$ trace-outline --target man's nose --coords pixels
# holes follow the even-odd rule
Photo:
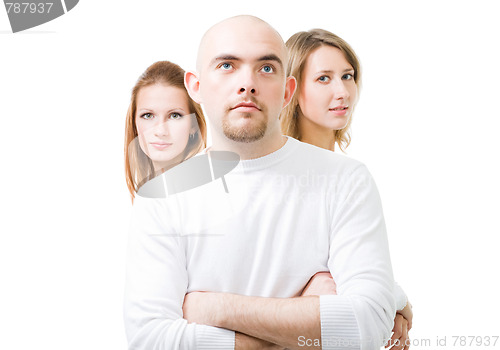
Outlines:
[[[246,70],[242,70],[241,75],[241,83],[239,87],[239,94],[243,94],[245,93],[254,95],[257,94],[257,89],[255,75],[250,69]]]

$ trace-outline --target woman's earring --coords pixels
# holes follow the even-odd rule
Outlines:
[[[194,140],[194,134],[190,134],[189,137],[190,140]]]

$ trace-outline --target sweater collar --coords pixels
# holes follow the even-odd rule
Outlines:
[[[246,173],[254,171],[257,171],[271,167],[283,161],[291,155],[298,145],[299,141],[289,136],[284,135],[287,139],[285,143],[282,147],[275,151],[271,153],[261,157],[253,159],[245,160],[240,160],[238,165],[230,172],[234,174],[241,173]],[[206,148],[200,153],[206,154],[210,149]]]

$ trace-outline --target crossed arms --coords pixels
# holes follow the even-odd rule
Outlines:
[[[334,342],[340,340],[351,349],[378,349],[389,336],[395,312],[394,299],[392,292],[393,280],[383,220],[378,195],[371,182],[371,177],[365,176],[346,194],[346,198],[333,209],[330,231],[336,233],[331,237],[328,267],[338,285],[338,295],[312,296],[292,298],[260,298],[229,294],[207,293],[192,293],[185,296],[189,286],[185,251],[181,237],[165,234],[169,217],[174,217],[162,200],[137,198],[134,207],[134,216],[129,243],[125,304],[125,323],[130,349],[158,350],[187,349],[205,349],[264,348],[257,338],[288,348],[308,348],[298,344],[298,337],[302,335],[306,339],[322,339],[323,350],[337,348],[342,345]],[[197,305],[197,297],[212,298],[198,301],[208,306],[190,313],[189,304]],[[182,306],[187,301],[188,308],[183,313]],[[357,170],[363,174],[366,170],[362,167]]]
[[[294,349],[298,347],[297,339],[301,335],[309,339],[320,339],[319,298],[315,296],[311,296],[299,298],[271,298],[253,297],[222,293],[189,293],[184,304],[184,316],[189,322],[193,322],[230,329],[242,333],[236,336],[235,349],[260,349],[264,347],[273,348],[273,344],[279,344],[277,348],[287,348]],[[321,347],[304,347],[310,349]],[[267,343],[255,338],[259,338],[268,342]]]
[[[258,298],[222,293],[193,292],[186,295],[183,306],[184,318],[190,323],[194,322],[229,329],[236,331],[235,342],[235,349],[284,349],[279,344],[285,344],[287,348],[292,349],[299,345],[303,349],[321,349],[321,334],[314,336],[318,328],[316,316],[319,312],[319,306],[317,301],[310,300],[310,302],[298,304],[296,297],[294,303],[288,303],[286,299]],[[406,349],[407,332],[411,329],[413,315],[409,302],[404,307],[404,302],[400,300],[391,341],[387,347],[391,345],[392,350],[399,350]],[[301,293],[300,297],[307,297],[325,295],[336,295],[336,285],[329,272],[318,272],[312,277]],[[293,334],[293,329],[301,329],[301,335]],[[397,284],[398,293],[404,293]],[[297,314],[306,316],[296,319]],[[296,339],[290,343],[290,339]]]
[[[183,304],[184,318],[191,322],[225,328],[237,331],[235,338],[235,349],[281,349],[285,348],[294,349],[299,345],[299,339],[303,338],[301,349],[320,349],[321,327],[319,316],[319,295],[336,295],[336,285],[329,273],[325,272],[319,272],[313,276],[301,294],[301,298],[261,298],[222,293],[209,293],[195,292],[187,294]]]

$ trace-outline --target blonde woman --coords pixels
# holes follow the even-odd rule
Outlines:
[[[184,71],[180,66],[168,61],[160,61],[151,65],[139,78],[132,91],[130,105],[126,117],[125,140],[125,168],[127,184],[132,200],[142,184],[196,154],[205,147],[206,137],[206,123],[200,106],[189,97],[184,85]]]
[[[326,149],[334,151],[336,144],[343,152],[350,142],[349,130],[354,109],[358,99],[358,91],[360,87],[361,77],[359,60],[350,45],[341,38],[330,32],[320,29],[314,29],[309,31],[296,33],[286,43],[289,53],[287,74],[294,76],[297,80],[297,89],[291,101],[280,116],[283,133],[304,142]],[[408,332],[411,328],[413,315],[411,306],[400,286],[395,286],[399,309],[395,318],[394,334],[388,346],[395,350],[408,349]],[[335,293],[334,283],[330,274],[325,272],[315,275],[316,280],[311,279],[310,285],[305,288],[303,294],[314,294],[314,287],[311,283],[331,284],[331,293]]]

